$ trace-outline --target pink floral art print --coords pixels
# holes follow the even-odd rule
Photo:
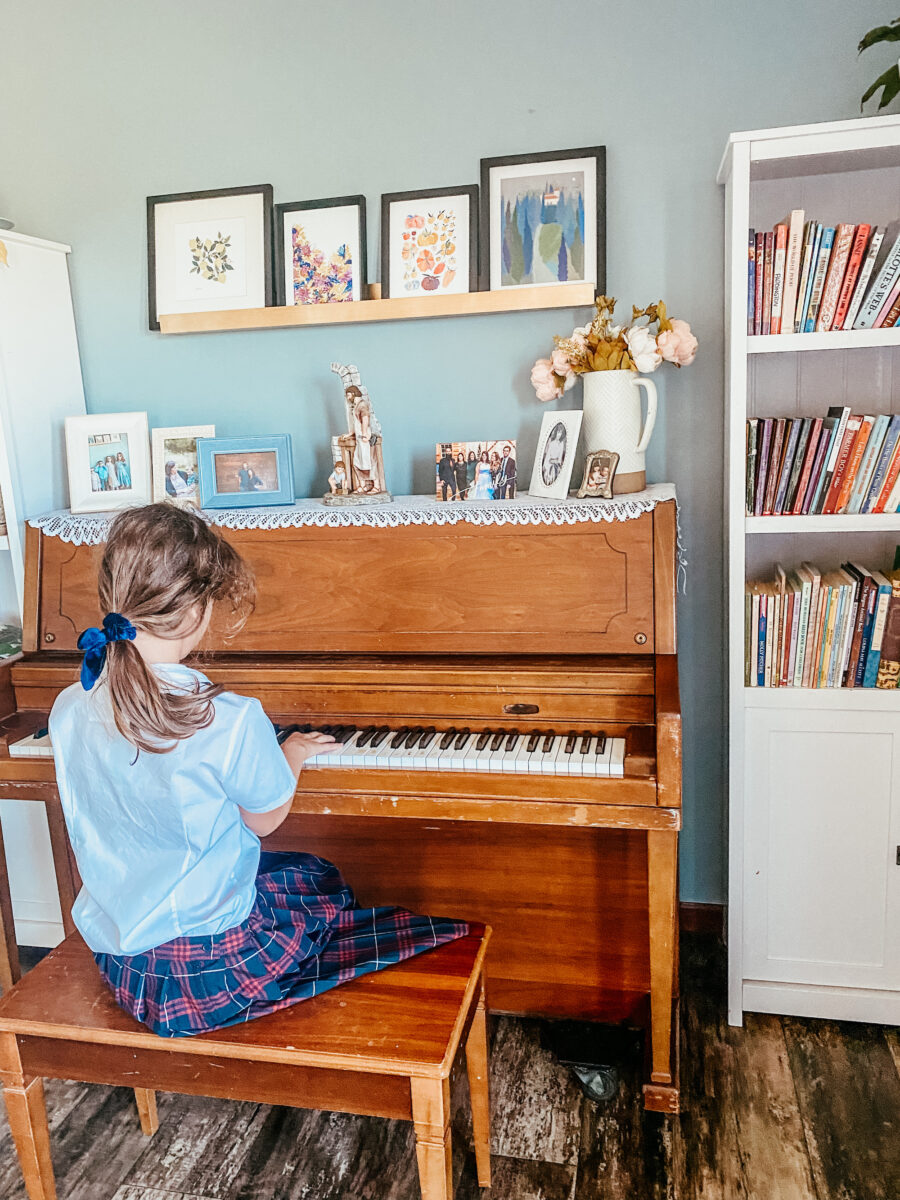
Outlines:
[[[365,257],[364,210],[361,205],[362,198],[348,197],[332,201],[308,201],[276,206],[276,220],[280,222],[278,254],[279,302],[289,306],[362,300],[365,281]]]
[[[353,262],[350,250],[346,243],[340,245],[328,255],[326,250],[312,245],[302,225],[295,225],[292,234],[293,266],[293,304],[320,303],[353,300]]]

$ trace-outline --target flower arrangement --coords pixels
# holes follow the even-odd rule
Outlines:
[[[540,402],[556,399],[574,386],[578,375],[601,370],[631,370],[643,373],[653,373],[665,360],[679,367],[690,365],[694,361],[698,343],[686,321],[668,318],[665,304],[661,301],[644,309],[633,307],[631,325],[617,325],[613,323],[616,299],[600,295],[595,302],[597,314],[591,324],[576,328],[569,338],[554,337],[555,348],[550,358],[538,359],[531,371],[531,380]],[[646,318],[647,324],[637,324]]]

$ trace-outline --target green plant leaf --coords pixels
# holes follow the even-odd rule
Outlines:
[[[861,53],[872,46],[881,42],[889,42],[900,41],[900,17],[888,25],[876,27],[868,32],[859,43],[858,50]]]
[[[877,79],[867,90],[861,98],[861,110],[867,101],[876,93],[879,88],[884,88],[878,105],[879,111],[887,106],[900,92],[900,67],[895,63]]]

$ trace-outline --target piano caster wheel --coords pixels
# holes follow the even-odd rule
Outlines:
[[[575,1076],[583,1092],[591,1101],[607,1103],[614,1098],[618,1090],[619,1076],[616,1067],[598,1064],[578,1063],[568,1063],[567,1065]]]

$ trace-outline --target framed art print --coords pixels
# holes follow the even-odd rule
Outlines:
[[[600,293],[605,290],[606,237],[605,232],[605,146],[481,159],[481,197],[482,287],[493,289],[556,285],[573,282],[591,282]]]
[[[542,422],[528,495],[555,499],[565,499],[568,493],[583,415],[582,410],[545,412]]]
[[[276,268],[276,302],[280,305],[357,301],[365,298],[366,272],[366,199],[360,195],[287,203],[275,206]]]
[[[149,311],[150,329],[159,330],[159,315],[266,307],[272,304],[272,185],[254,186],[148,197],[147,204]]]
[[[150,463],[147,413],[121,413],[116,414],[94,414],[66,418],[65,428],[70,505],[72,513],[84,513],[114,510],[151,503]]]
[[[153,501],[168,501],[181,507],[200,508],[199,468],[197,442],[199,438],[213,438],[215,434],[215,425],[154,428],[151,435]]]
[[[291,435],[276,435],[269,437],[258,436],[198,439],[197,444],[199,459],[201,508],[213,509],[293,504],[294,498]]]
[[[382,297],[421,296],[455,294],[478,290],[478,189],[475,184],[451,188],[383,194],[381,200],[381,277]]]

